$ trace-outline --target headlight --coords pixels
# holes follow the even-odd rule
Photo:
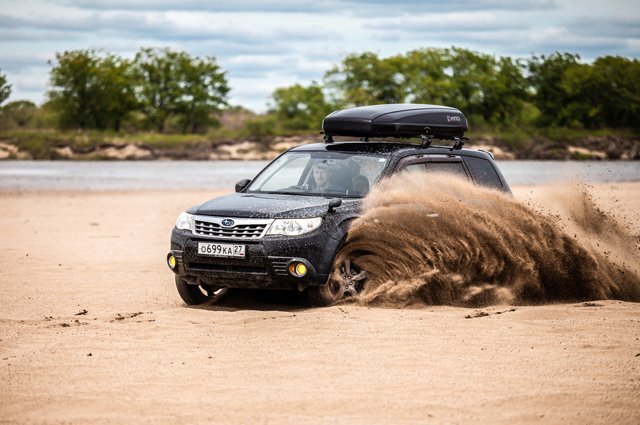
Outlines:
[[[193,226],[192,227],[193,219],[193,215],[186,212],[182,212],[178,217],[176,221],[175,226],[177,229],[188,230],[192,230]]]
[[[322,220],[320,216],[315,218],[305,219],[276,219],[272,224],[267,233],[269,235],[278,235],[295,236],[305,234],[314,230],[320,226]]]

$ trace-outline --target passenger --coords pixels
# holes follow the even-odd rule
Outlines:
[[[363,196],[369,192],[370,186],[369,182],[367,178],[361,175],[356,175],[358,176],[353,177],[352,186],[352,191],[353,195],[358,195]]]

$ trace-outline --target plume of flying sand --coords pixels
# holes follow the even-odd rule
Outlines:
[[[397,306],[413,306],[439,304],[470,306],[497,304],[530,304],[559,301],[578,301],[599,299],[640,300],[640,277],[638,273],[638,237],[631,234],[614,219],[598,209],[586,190],[577,191],[575,196],[566,198],[565,211],[569,216],[565,224],[555,216],[540,212],[500,192],[477,186],[449,175],[429,175],[401,174],[380,183],[363,202],[363,214],[352,225],[343,249],[338,256],[337,262],[347,255],[354,257],[353,263],[369,273],[368,283],[357,301],[366,304]],[[613,255],[597,246],[599,240],[618,254]],[[578,232],[569,232],[566,228],[569,221]]]

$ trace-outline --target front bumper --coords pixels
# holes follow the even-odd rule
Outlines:
[[[197,251],[198,242],[212,242],[229,243],[229,240],[216,240],[209,238],[205,239],[194,236],[191,232],[174,229],[172,233],[171,250],[169,254],[175,257],[176,265],[172,270],[178,275],[184,277],[187,282],[194,284],[207,284],[220,287],[239,288],[257,288],[302,290],[311,285],[322,285],[326,283],[331,271],[332,262],[340,240],[319,229],[306,235],[294,237],[268,236],[256,241],[252,240],[241,241],[245,246],[245,258],[228,258],[200,255]],[[293,277],[288,271],[288,265],[293,261],[301,261],[307,266],[308,272],[304,277]]]

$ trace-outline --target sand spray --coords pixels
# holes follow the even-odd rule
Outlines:
[[[421,176],[402,174],[386,180],[377,185],[363,202],[363,215],[352,224],[344,247],[336,261],[345,255],[358,257],[352,262],[370,273],[367,286],[357,302],[370,305],[407,306],[434,305],[484,306],[494,304],[535,304],[553,302],[610,299],[640,301],[640,237],[624,226],[610,214],[600,210],[584,185],[560,189],[550,194],[561,211],[550,212],[517,200],[500,192],[477,186],[449,175]]]

